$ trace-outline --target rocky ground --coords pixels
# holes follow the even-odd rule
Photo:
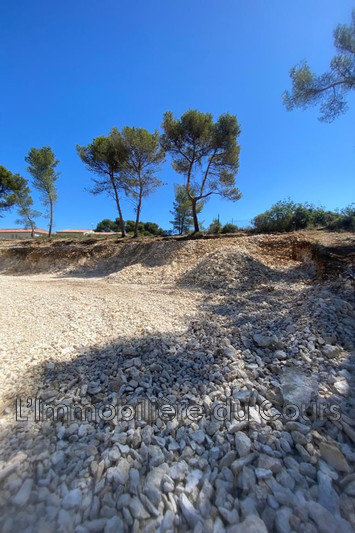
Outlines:
[[[198,532],[225,533],[299,532],[352,532],[355,527],[355,435],[354,282],[351,268],[327,282],[314,278],[318,265],[286,252],[288,244],[273,252],[273,237],[267,246],[256,238],[214,244],[193,242],[167,261],[146,260],[128,262],[125,268],[93,278],[82,272],[71,278],[58,275],[0,276],[1,429],[0,496],[0,528],[4,533],[21,532]]]

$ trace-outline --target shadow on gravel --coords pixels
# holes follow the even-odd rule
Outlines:
[[[267,391],[277,391],[279,377],[284,366],[300,366],[307,375],[318,373],[318,387],[329,383],[329,375],[336,376],[336,364],[323,358],[315,364],[312,353],[319,358],[321,342],[348,348],[351,323],[347,331],[336,322],[337,303],[329,289],[307,285],[299,290],[294,285],[304,274],[297,269],[284,274],[255,263],[242,280],[244,290],[206,290],[205,306],[200,315],[189,323],[187,331],[180,334],[149,334],[134,338],[119,338],[113,343],[78,354],[75,359],[61,362],[49,361],[34,369],[35,383],[29,381],[25,370],[23,380],[22,414],[30,419],[11,423],[2,430],[2,459],[16,465],[1,481],[0,528],[3,533],[16,531],[30,533],[143,532],[200,531],[213,532],[216,520],[218,531],[224,532],[250,514],[260,514],[270,531],[274,530],[277,509],[287,507],[297,531],[303,531],[310,519],[293,497],[298,489],[304,492],[306,500],[317,501],[319,479],[316,475],[317,458],[309,463],[309,477],[297,475],[289,490],[280,463],[291,456],[299,463],[306,463],[290,434],[286,448],[279,446],[286,429],[272,421],[261,426],[256,416],[233,425],[230,421],[217,421],[210,416],[216,401],[222,402],[238,393],[256,409],[258,393],[261,398]],[[271,457],[276,465],[271,475],[291,500],[281,495],[281,504],[271,499],[272,490],[262,477],[257,479],[248,464],[256,464],[259,453]],[[256,453],[247,453],[245,462],[236,448],[235,433],[243,429],[249,433]],[[336,435],[345,428],[326,422],[317,425],[317,431],[331,436],[349,447],[349,438],[344,433]],[[260,347],[253,337],[258,332],[277,337],[272,346]],[[342,499],[341,514],[349,521],[353,512],[353,498],[347,496]],[[165,420],[153,399],[166,406],[176,407],[180,415],[164,409]],[[352,360],[339,363],[339,372],[353,369]],[[140,402],[148,399],[148,410],[137,415]],[[334,306],[334,320],[326,320],[327,306]],[[334,482],[336,494],[341,492],[342,473]],[[209,415],[197,421],[198,405]],[[344,411],[349,409],[348,397],[340,398]],[[254,273],[261,270],[267,281],[257,279]],[[42,420],[33,422],[35,407]],[[32,396],[32,406],[27,410],[25,400]],[[275,350],[286,352],[284,357],[276,358]],[[339,314],[345,306],[338,301]],[[318,331],[313,341],[310,330]],[[43,401],[42,408],[34,396]]]
[[[191,530],[177,508],[170,489],[195,469],[203,471],[208,463],[203,456],[205,449],[191,437],[192,427],[199,428],[186,415],[181,422],[156,420],[157,406],[150,403],[150,424],[134,415],[132,420],[122,420],[119,409],[126,406],[136,409],[139,401],[154,397],[179,408],[196,404],[192,397],[203,398],[213,387],[213,357],[209,358],[204,351],[196,349],[195,329],[192,323],[189,331],[190,341],[185,336],[161,335],[149,335],[134,339],[119,338],[116,343],[77,356],[74,360],[61,362],[47,362],[34,370],[37,387],[32,391],[25,374],[23,380],[26,392],[22,397],[22,416],[28,416],[29,422],[14,422],[3,429],[1,459],[5,461],[20,462],[15,472],[1,481],[0,528],[2,532],[74,532],[76,526],[84,525],[83,531],[104,531],[108,521],[116,516],[112,531],[142,531],[142,525],[151,522],[152,527],[163,508],[167,531]],[[117,418],[107,421],[107,405],[117,408]],[[25,478],[29,481],[24,495],[16,496]],[[231,445],[228,441],[216,451],[219,457],[223,455],[223,448],[230,449]],[[26,409],[27,396],[32,398],[32,408]],[[35,409],[42,420],[34,423]],[[173,475],[169,466],[178,462]],[[211,506],[206,502],[206,518]],[[173,525],[176,514],[180,519]],[[162,483],[166,484],[166,490],[162,490]],[[39,398],[44,402],[40,408]]]

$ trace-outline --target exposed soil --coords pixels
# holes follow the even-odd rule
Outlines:
[[[83,533],[174,532],[237,533],[354,531],[355,523],[355,397],[354,235],[301,232],[289,235],[247,236],[194,240],[173,239],[141,242],[71,241],[2,243],[0,250],[0,443],[0,530],[4,533]],[[34,421],[35,397],[51,408],[73,405],[107,411],[107,406],[119,402],[136,407],[141,399],[203,407],[205,414],[200,420],[180,419],[84,420],[78,417]],[[211,414],[217,403],[238,400],[240,408],[249,409],[249,418],[220,421]],[[265,402],[278,414],[290,403],[307,408],[306,418],[263,417]],[[22,399],[27,422],[15,420],[15,399]],[[313,404],[329,413],[321,417],[309,414]],[[327,409],[337,404],[342,418],[333,418]],[[27,409],[25,399],[33,399]]]

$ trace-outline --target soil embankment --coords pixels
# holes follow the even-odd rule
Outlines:
[[[24,274],[53,273],[72,275],[108,276],[113,273],[120,277],[120,281],[133,282],[175,282],[202,261],[207,262],[209,254],[215,254],[215,260],[220,252],[224,261],[228,258],[222,254],[227,252],[247,255],[271,267],[283,267],[302,262],[314,267],[316,275],[327,276],[341,273],[354,266],[355,248],[355,236],[343,234],[332,235],[320,232],[298,232],[291,234],[224,237],[194,240],[172,239],[123,242],[110,240],[100,241],[93,239],[84,241],[66,240],[43,241],[39,242],[28,241],[15,243],[0,242],[0,272],[7,274]]]

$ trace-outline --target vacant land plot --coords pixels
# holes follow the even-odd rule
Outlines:
[[[272,236],[268,242],[228,240],[223,246],[195,243],[179,255],[168,250],[168,258],[163,262],[164,243],[157,243],[155,265],[153,249],[135,247],[135,252],[114,271],[106,259],[96,271],[92,257],[88,271],[76,264],[71,273],[0,276],[1,429],[0,498],[1,531],[55,532],[202,531],[212,532],[319,531],[351,531],[355,524],[354,466],[355,462],[354,338],[353,275],[348,264],[327,282],[316,278],[317,268],[309,246],[302,252],[287,245],[280,246]]]

